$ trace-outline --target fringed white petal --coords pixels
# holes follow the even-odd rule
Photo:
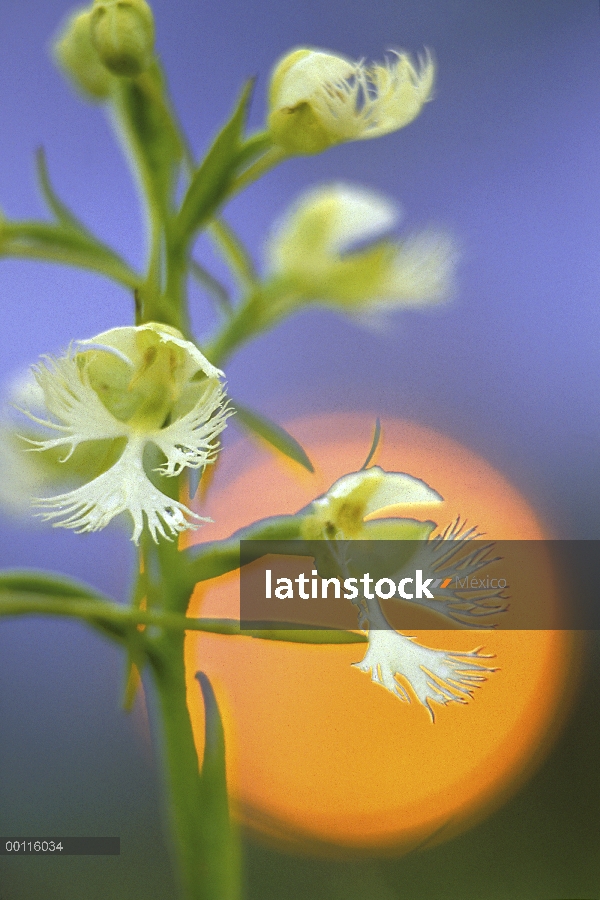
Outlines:
[[[132,540],[137,544],[143,529],[145,520],[153,539],[157,542],[159,537],[171,539],[182,531],[197,529],[202,522],[210,521],[189,510],[185,505],[166,496],[151,483],[144,471],[142,459],[146,437],[130,439],[119,460],[106,472],[84,485],[70,492],[53,497],[34,500],[34,505],[43,510],[39,515],[46,520],[54,520],[53,525],[73,529],[78,533],[97,531],[103,528],[116,516],[124,512],[129,512],[133,520]]]
[[[57,421],[40,418],[25,408],[21,410],[28,418],[60,435],[55,438],[30,442],[34,448],[39,451],[61,446],[69,447],[66,460],[79,444],[86,441],[117,438],[129,435],[129,429],[124,423],[117,420],[106,408],[90,385],[84,368],[80,368],[75,357],[71,353],[61,358],[44,357],[42,363],[33,369],[36,380],[43,393],[46,409]]]
[[[425,102],[430,99],[435,73],[435,65],[429,53],[415,66],[407,54],[395,53],[395,59],[387,60],[383,66],[377,65],[367,68],[359,61],[349,70],[340,65],[338,71],[330,74],[323,71],[322,81],[312,95],[305,98],[314,108],[329,131],[339,141],[377,137],[399,129],[410,123],[419,113]],[[309,68],[312,59],[306,59],[296,65]]]
[[[185,467],[196,469],[201,468],[213,461],[219,449],[218,436],[224,429],[228,418],[235,412],[224,404],[225,396],[222,385],[216,381],[210,381],[205,391],[192,410],[166,427],[148,434],[148,438],[160,448],[167,458],[167,462],[157,469],[163,475],[178,476]]]
[[[398,679],[403,679],[421,704],[426,707],[433,722],[434,713],[430,703],[434,702],[445,705],[451,702],[466,703],[473,695],[473,689],[480,686],[495,669],[484,664],[481,660],[491,658],[480,653],[481,647],[469,652],[443,651],[425,647],[415,642],[414,638],[408,637],[389,629],[370,629],[369,634],[369,647],[362,661],[354,664],[357,669],[370,674],[373,682],[379,684],[404,701],[410,702],[410,694]]]
[[[374,66],[368,70],[368,79],[370,83],[370,102],[366,103],[362,113],[365,126],[360,138],[372,138],[394,131],[410,123],[419,113],[424,103],[430,99],[435,75],[435,65],[430,54],[427,50],[424,58],[420,58],[418,67],[414,66],[409,56],[405,54],[394,52],[395,59],[388,59],[383,66]]]

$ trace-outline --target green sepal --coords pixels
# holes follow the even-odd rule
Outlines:
[[[235,409],[236,415],[231,422],[241,425],[243,429],[261,438],[277,450],[287,457],[298,463],[310,472],[314,472],[314,468],[307,454],[298,441],[281,426],[273,422],[266,417],[251,410],[236,401],[230,401],[230,405]]]
[[[162,212],[164,218],[169,211],[179,165],[184,157],[183,142],[177,125],[171,111],[163,73],[158,63],[154,62],[146,72],[134,79],[124,78],[116,79],[111,98],[128,149],[131,153],[136,173],[141,180],[144,191],[151,204]]]
[[[203,845],[203,857],[211,862],[204,870],[203,896],[235,899],[241,895],[241,859],[239,835],[230,817],[227,788],[224,728],[214,692],[208,677],[201,671],[195,675],[202,692],[205,714],[205,741],[203,761],[199,779],[199,793],[201,812],[200,826]]]
[[[244,87],[232,116],[217,136],[203,161],[194,173],[173,226],[172,239],[175,246],[184,246],[191,241],[194,235],[214,214],[227,195],[228,190],[240,166],[240,159],[245,160],[244,151],[243,135],[254,79],[250,79]]]

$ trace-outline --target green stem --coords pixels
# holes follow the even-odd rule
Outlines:
[[[225,321],[217,335],[203,348],[203,352],[212,363],[218,367],[222,367],[235,350],[248,341],[261,330],[260,308],[259,293],[254,291],[241,305],[237,307],[232,315]]]
[[[79,619],[123,643],[129,642],[130,633],[140,625],[149,626],[179,633],[190,631],[243,637],[264,640],[314,644],[363,643],[365,639],[361,634],[347,631],[303,629],[285,630],[242,629],[236,620],[205,618],[196,619],[177,614],[141,610],[110,603],[95,603],[74,599],[45,601],[36,596],[20,596],[16,598],[0,598],[0,618],[5,617],[29,615],[49,615]]]
[[[228,192],[227,200],[239,193],[273,168],[288,158],[289,154],[282,148],[277,146],[273,146],[250,166],[238,176],[234,179]]]
[[[244,291],[250,290],[256,284],[257,275],[251,259],[244,246],[229,225],[221,219],[214,219],[208,224],[207,231],[217,245],[224,259],[228,264],[234,276]]]
[[[184,634],[162,635],[160,642],[161,662],[152,666],[152,673],[159,700],[163,732],[163,749],[170,803],[169,807],[182,886],[186,900],[234,900],[208,891],[207,887],[210,882],[212,860],[204,855],[199,764],[186,698],[186,681],[184,663]]]
[[[303,295],[302,286],[289,279],[275,278],[261,284],[255,284],[246,298],[235,310],[233,314],[224,322],[214,338],[202,348],[206,356],[215,366],[222,367],[231,355],[241,346],[257,335],[266,331],[297,306],[298,301]]]

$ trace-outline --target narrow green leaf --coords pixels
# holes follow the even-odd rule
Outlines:
[[[94,238],[88,232],[77,230],[70,225],[31,221],[15,222],[4,220],[0,223],[0,256],[33,259],[41,261],[49,261],[95,271],[124,285],[129,288],[136,288],[140,282],[139,276],[110,248]]]
[[[208,233],[214,240],[221,254],[244,291],[251,289],[259,280],[252,260],[241,241],[230,226],[222,218],[216,218],[211,221],[207,229]]]
[[[224,730],[215,695],[208,677],[199,671],[196,675],[202,692],[205,711],[205,744],[202,770],[200,774],[201,831],[204,847],[204,857],[211,862],[206,868],[204,889],[206,896],[233,899],[241,896],[241,859],[239,835],[230,818],[227,789]]]
[[[200,166],[196,169],[184,198],[173,228],[173,239],[175,244],[184,245],[191,240],[195,232],[212,217],[225,196],[238,167],[238,155],[241,149],[244,129],[254,78],[246,83],[232,116],[217,136]]]
[[[40,188],[50,210],[61,224],[82,232],[89,234],[88,230],[83,225],[60,199],[54,190],[50,180],[44,148],[40,146],[36,153],[36,166]]]
[[[310,627],[290,629],[242,629],[239,621],[224,619],[203,619],[197,620],[195,630],[211,633],[233,635],[255,639],[296,643],[329,645],[363,643],[367,641],[367,636],[360,633],[342,630],[328,629],[315,629]]]
[[[120,621],[112,613],[120,608],[83,583],[51,573],[22,570],[24,571],[9,571],[0,573],[0,617],[7,616],[46,614],[79,618],[105,635],[121,642],[128,642],[131,632],[131,625],[126,621]]]
[[[71,598],[86,600],[102,600],[101,595],[85,584],[61,575],[33,570],[12,570],[0,572],[0,596],[7,592],[21,592],[44,595],[48,597]]]
[[[183,158],[184,150],[178,128],[171,111],[163,73],[156,61],[143,75],[135,79],[123,78],[116,79],[116,85],[112,95],[113,104],[126,146],[132,156],[136,175],[141,178],[145,193],[152,203],[165,213],[169,210],[178,167]]]
[[[314,468],[308,456],[298,441],[281,426],[235,401],[230,402],[236,412],[233,422],[239,424],[248,431],[260,437],[281,453],[299,464],[312,473]]]
[[[373,438],[371,447],[366,459],[364,463],[361,468],[361,471],[366,469],[371,461],[376,451],[380,441],[381,433],[381,425],[380,420],[378,417],[376,420]]]

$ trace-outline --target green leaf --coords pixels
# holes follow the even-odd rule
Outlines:
[[[376,420],[373,438],[371,447],[366,459],[362,467],[361,466],[361,471],[366,469],[374,456],[380,441],[381,433],[381,425],[380,420],[378,417]]]
[[[116,79],[112,99],[118,122],[121,128],[126,146],[132,156],[135,170],[151,203],[165,214],[169,211],[179,165],[183,157],[184,151],[182,140],[170,107],[164,77],[160,66],[155,62],[144,74],[135,79],[125,78]]]
[[[61,224],[88,235],[90,234],[86,228],[60,199],[54,190],[51,183],[47,166],[45,152],[43,147],[39,147],[36,153],[36,166],[40,188],[50,210]]]
[[[215,300],[221,312],[228,316],[232,314],[232,307],[230,298],[227,289],[209,272],[195,260],[191,259],[189,264],[191,273],[195,279]]]
[[[247,431],[260,437],[281,453],[299,464],[312,473],[314,468],[308,456],[298,441],[281,426],[235,401],[231,401],[230,405],[236,410],[236,416],[232,421],[240,425]]]
[[[239,167],[239,155],[243,146],[243,134],[254,78],[246,83],[232,116],[216,138],[203,161],[194,173],[173,227],[173,240],[176,245],[184,245],[190,241],[196,231],[210,219],[226,196],[229,187]]]
[[[207,676],[199,671],[196,675],[202,692],[205,711],[205,743],[199,790],[201,809],[201,831],[203,842],[204,857],[211,862],[205,871],[204,891],[206,896],[228,898],[238,897],[241,893],[241,860],[239,836],[230,818],[227,789],[224,730],[213,688]]]
[[[104,634],[121,642],[128,642],[132,628],[126,620],[120,621],[113,613],[124,611],[83,583],[56,574],[29,570],[21,571],[9,571],[0,573],[0,616],[35,615],[46,614],[79,618]]]
[[[0,597],[7,592],[24,592],[30,594],[39,594],[48,597],[75,598],[89,600],[102,600],[101,596],[96,592],[83,583],[63,576],[40,571],[28,570],[14,570],[10,571],[0,572]]]
[[[285,629],[242,629],[239,621],[226,619],[204,619],[196,620],[195,630],[211,633],[233,635],[262,640],[277,641],[296,643],[328,645],[362,643],[367,642],[367,637],[362,634],[345,630],[305,628]]]
[[[113,250],[96,239],[87,232],[75,229],[72,225],[68,225],[34,221],[12,222],[3,219],[0,223],[0,256],[31,259],[69,265],[98,272],[134,290],[140,284],[140,278]]]

